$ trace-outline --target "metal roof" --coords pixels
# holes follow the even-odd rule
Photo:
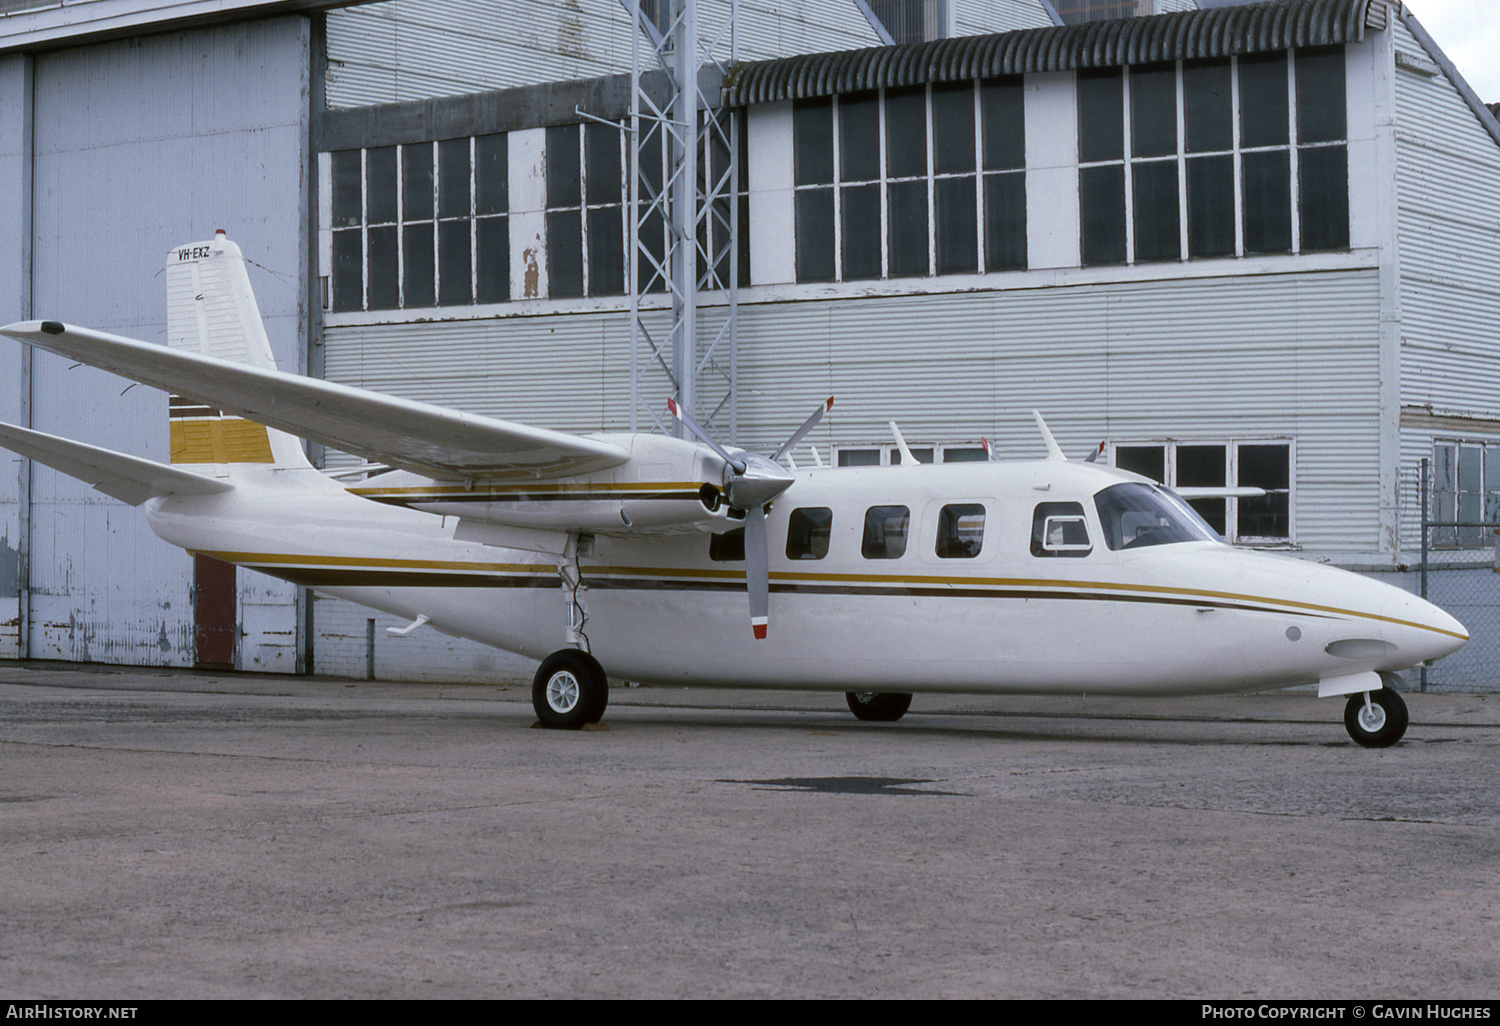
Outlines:
[[[1385,0],[1272,0],[1248,5],[1186,11],[1158,15],[857,50],[790,57],[737,65],[725,79],[724,104],[737,106],[933,82],[973,80],[1016,74],[1118,66],[1347,43],[1363,40],[1367,25],[1382,26],[1386,15]]]

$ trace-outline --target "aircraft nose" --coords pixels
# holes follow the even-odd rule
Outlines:
[[[1470,640],[1468,632],[1461,622],[1437,606],[1419,597],[1399,591],[1386,604],[1384,615],[1397,626],[1400,637],[1396,641],[1398,648],[1406,658],[1422,662],[1428,662],[1456,652]]]

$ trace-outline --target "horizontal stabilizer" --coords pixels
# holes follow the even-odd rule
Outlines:
[[[155,462],[12,425],[0,423],[0,445],[15,452],[83,481],[103,493],[132,505],[138,505],[153,497],[169,495],[204,495],[226,491],[234,486],[226,482]]]
[[[30,321],[0,328],[0,333],[45,350],[170,392],[208,403],[224,411],[376,462],[441,477],[473,478],[498,476],[553,477],[580,475],[622,464],[629,459],[629,451],[606,441],[508,422],[389,396],[331,382],[248,365],[48,321]]]

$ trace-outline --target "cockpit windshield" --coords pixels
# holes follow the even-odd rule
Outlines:
[[[1168,490],[1142,483],[1130,482],[1106,488],[1095,495],[1095,502],[1108,549],[1120,550],[1196,541],[1220,541],[1219,536],[1186,502]]]

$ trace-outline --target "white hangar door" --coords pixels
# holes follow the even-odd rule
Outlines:
[[[33,313],[153,342],[165,338],[164,259],[169,247],[226,230],[252,262],[251,276],[280,365],[301,370],[307,193],[303,166],[308,124],[309,51],[306,20],[290,17],[65,50],[34,58],[33,201]],[[193,558],[155,538],[140,512],[42,466],[34,467],[30,517],[31,564],[27,642],[30,657],[143,665],[225,664],[221,621],[214,658],[201,659]],[[168,462],[167,396],[160,392],[38,352],[32,372],[34,428]],[[241,573],[233,582],[232,666],[286,672],[296,671],[296,589]]]

